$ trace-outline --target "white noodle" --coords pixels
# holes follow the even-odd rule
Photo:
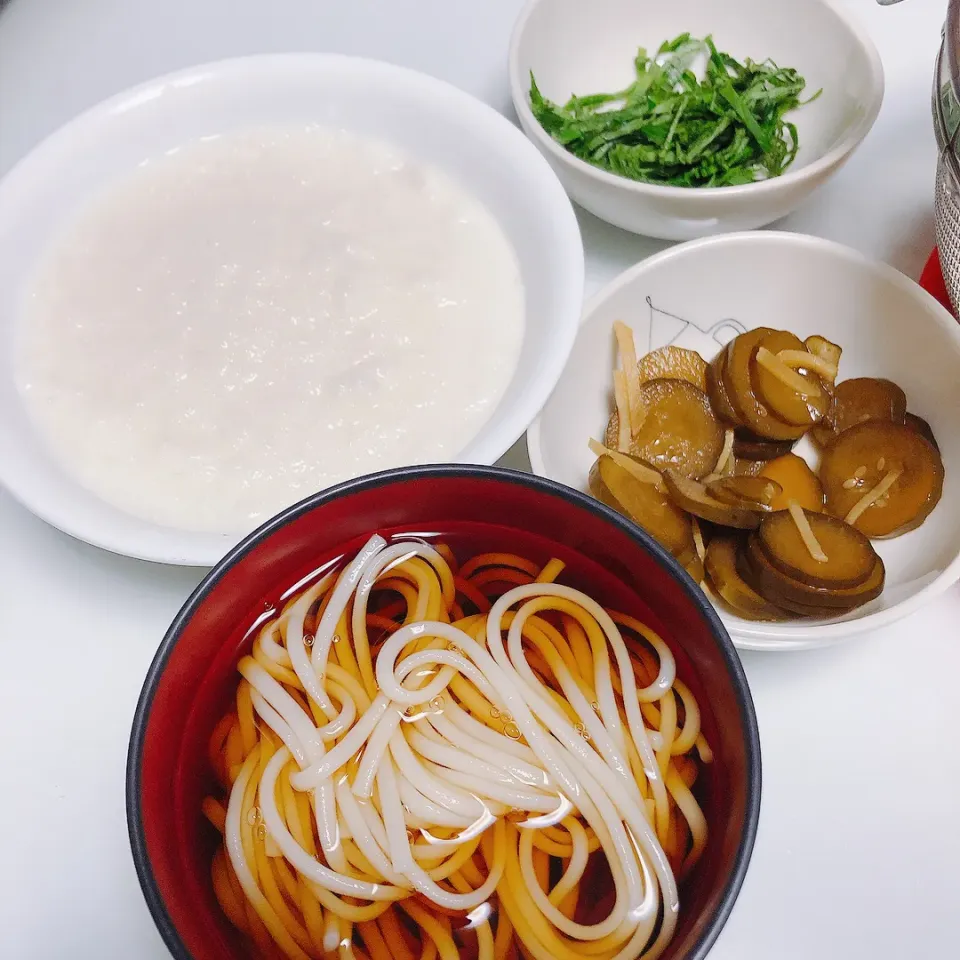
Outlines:
[[[287,942],[281,942],[280,946],[294,960],[309,960],[308,956],[285,930],[275,912],[261,891],[246,859],[241,838],[241,824],[243,796],[250,781],[258,759],[258,751],[253,751],[244,763],[231,791],[225,822],[224,837],[228,857],[245,895],[260,918],[269,929],[279,928],[286,936]]]
[[[392,737],[402,721],[402,712],[392,706],[379,722],[363,748],[362,761],[354,780],[352,791],[358,798],[367,799],[372,793],[377,770]]]
[[[505,751],[499,744],[495,747],[464,731],[449,719],[451,707],[447,706],[444,713],[429,717],[429,725],[436,730],[442,740],[456,748],[458,756],[474,757],[481,761],[499,765],[507,775],[525,785],[539,787],[550,787],[550,779],[539,765],[518,759],[512,754]],[[491,735],[511,745],[516,745],[510,739],[490,731]],[[418,730],[422,729],[420,721],[416,725]]]
[[[327,660],[337,626],[350,599],[367,566],[374,560],[381,549],[386,546],[386,541],[378,535],[374,535],[342,573],[336,585],[316,631],[310,659],[312,667],[319,681],[324,677]],[[304,688],[329,716],[333,708],[321,685],[317,682],[312,682],[310,687],[304,684]],[[317,688],[317,694],[311,687]]]
[[[505,702],[530,746],[551,772],[559,785],[600,836],[599,821],[606,825],[613,849],[606,850],[613,874],[617,895],[616,909],[628,909],[622,902],[625,895],[631,908],[636,909],[640,899],[640,878],[627,834],[623,826],[623,819],[642,837],[646,854],[655,856],[657,873],[667,885],[668,899],[661,930],[672,923],[670,935],[675,924],[676,908],[670,909],[669,904],[677,901],[675,881],[665,856],[643,813],[627,799],[622,779],[615,782],[614,791],[625,795],[617,798],[627,811],[620,814],[602,786],[577,761],[581,759],[597,761],[590,769],[608,782],[603,786],[609,789],[612,776],[616,776],[575,733],[564,745],[548,737],[535,718],[515,681],[516,675],[510,666],[498,634],[496,640],[507,666],[505,670],[469,636],[451,625],[438,622],[427,622],[400,628],[381,648],[377,663],[377,678],[382,687],[392,673],[399,650],[412,637],[439,637],[453,642],[484,671]],[[520,591],[549,590],[553,584],[536,584],[511,590],[501,600],[513,597]],[[576,758],[570,751],[559,752],[565,746],[582,755]],[[499,602],[489,616],[488,624],[494,618]],[[654,771],[656,765],[648,745]],[[592,789],[582,789],[583,784],[592,785]],[[572,764],[576,773],[572,773],[568,764]],[[492,636],[488,628],[488,643]]]
[[[336,788],[336,796],[339,808],[361,852],[389,883],[399,886],[408,886],[404,878],[393,871],[385,852],[386,837],[382,830],[382,824],[378,817],[365,818],[360,802],[355,798],[344,777]]]
[[[431,567],[448,609],[454,600],[453,580],[442,554],[418,540],[393,543],[375,535],[337,577],[333,571],[305,589],[287,610],[259,629],[255,647],[266,663],[293,670],[322,725],[259,662],[248,656],[239,663],[257,718],[283,742],[263,768],[257,794],[271,854],[284,857],[322,904],[322,948],[348,957],[354,922],[376,915],[337,896],[373,904],[402,899],[414,890],[447,911],[472,911],[487,903],[504,877],[510,840],[504,815],[518,811],[520,876],[544,922],[558,933],[613,954],[613,960],[655,960],[668,945],[677,923],[677,884],[661,844],[671,799],[689,824],[692,845],[683,862],[684,874],[703,853],[707,827],[697,803],[668,759],[697,749],[706,761],[710,751],[700,731],[700,711],[690,689],[677,680],[672,652],[656,635],[644,636],[660,663],[653,683],[638,689],[630,653],[617,625],[600,605],[576,590],[547,581],[512,588],[495,602],[489,614],[464,621],[483,631],[484,645],[456,624],[425,620],[430,594],[421,588],[405,622],[384,639],[373,662],[365,640],[369,597],[390,571],[418,556]],[[247,864],[239,830],[244,798],[259,763],[257,750],[245,760],[230,792],[224,836],[228,856],[245,895],[287,957],[303,960],[316,949],[299,929],[287,931],[258,886],[255,865]],[[585,875],[590,841],[598,844],[610,867],[615,901],[604,920],[587,926],[566,916],[560,906]],[[571,856],[561,878],[548,893],[541,889],[534,868],[534,830],[561,823],[570,832]],[[305,849],[289,830],[278,805],[278,779],[309,794],[324,862]],[[457,869],[453,859],[490,829],[494,851],[486,878],[473,890],[455,876],[457,892],[439,884]],[[583,610],[582,622],[560,607],[564,621],[577,622],[582,640],[570,650],[562,634],[538,613],[556,608],[559,600]],[[329,654],[343,622],[358,641],[354,674]],[[465,690],[472,687],[471,711],[486,703],[505,733],[492,729],[461,706],[452,691]],[[646,727],[640,705],[661,701],[661,732]],[[306,617],[323,600],[323,611],[312,642],[305,634]],[[480,925],[481,958],[494,956],[491,930]],[[549,958],[548,944],[527,943],[531,957]],[[674,690],[683,706],[683,727],[675,730]],[[365,862],[384,882],[358,875],[354,865]],[[549,670],[563,695],[548,684],[541,671]],[[532,666],[527,645],[537,652]]]
[[[275,795],[276,785],[280,772],[291,756],[286,747],[281,747],[270,760],[263,773],[258,793],[260,807],[266,829],[280,848],[284,856],[303,875],[336,894],[372,900],[393,900],[405,895],[405,891],[392,885],[373,883],[350,877],[332,870],[320,863],[299,845],[285,825],[278,809]]]
[[[393,759],[416,789],[435,802],[448,809],[468,818],[467,822],[472,823],[484,813],[483,801],[470,793],[455,786],[449,778],[445,780],[435,776],[414,753],[403,736],[397,733],[390,742],[390,752]]]

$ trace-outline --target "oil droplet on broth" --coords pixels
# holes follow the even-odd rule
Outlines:
[[[503,729],[504,735],[513,740],[519,740],[521,737],[521,732],[518,725],[512,721],[505,724]]]
[[[411,704],[406,707],[400,712],[401,721],[412,723],[424,718],[427,715],[420,705],[415,705]]]

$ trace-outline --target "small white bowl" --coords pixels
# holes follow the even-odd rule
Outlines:
[[[526,290],[526,329],[518,368],[502,400],[488,422],[456,460],[492,465],[522,434],[548,396],[564,366],[576,334],[582,303],[583,251],[577,222],[568,198],[545,160],[516,127],[488,106],[440,80],[384,63],[335,55],[299,54],[243,58],[193,68],[146,83],[100,104],[60,129],[29,154],[0,184],[0,482],[29,509],[64,532],[115,552],[149,560],[188,565],[212,565],[248,531],[225,535],[186,532],[151,524],[116,509],[80,486],[53,461],[35,432],[14,385],[12,344],[22,298],[35,262],[65,219],[89,194],[136,168],[140,162],[198,137],[256,125],[319,122],[382,138],[445,169],[483,203],[497,219],[517,253]]]
[[[619,318],[633,328],[638,354],[672,343],[698,350],[708,361],[735,334],[761,325],[790,330],[802,338],[818,332],[841,346],[840,379],[872,375],[892,379],[905,390],[909,410],[929,420],[940,447],[946,472],[942,499],[926,522],[910,534],[874,543],[886,566],[886,587],[880,598],[836,621],[799,621],[781,624],[747,622],[721,610],[721,616],[739,648],[755,650],[790,650],[834,643],[892,622],[912,612],[960,578],[960,326],[953,317],[920,287],[892,268],[842,246],[817,238],[786,233],[752,232],[705,239],[670,248],[623,273],[588,304],[570,360],[549,401],[527,434],[533,472],[583,490],[594,458],[586,444],[590,437],[601,438],[612,404],[611,372],[616,364],[612,323]],[[815,464],[813,446],[805,439],[795,450]]]
[[[843,165],[871,128],[879,112],[885,86],[879,54],[868,34],[825,0],[539,0],[530,0],[514,28],[509,57],[511,93],[522,127],[549,160],[573,200],[597,216],[623,229],[657,238],[679,240],[763,226],[791,212]],[[780,65],[797,68],[807,81],[806,96],[822,88],[821,97],[788,117],[798,126],[800,146],[796,159],[782,176],[746,185],[715,188],[682,188],[639,183],[602,170],[576,158],[548,135],[533,115],[529,103],[531,70],[544,97],[562,104],[572,95],[622,89],[634,80],[633,59],[641,45],[653,54],[662,42],[685,32],[701,38],[711,33],[718,48],[741,60],[771,58]]]

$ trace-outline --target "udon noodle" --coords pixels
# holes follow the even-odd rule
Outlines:
[[[679,910],[678,883],[696,863],[706,845],[706,821],[691,790],[701,764],[711,760],[695,698],[676,674],[674,657],[659,636],[635,618],[606,610],[582,592],[555,582],[564,565],[553,559],[542,568],[511,554],[479,554],[459,567],[448,547],[374,536],[352,561],[296,592],[258,628],[251,655],[242,657],[235,701],[210,738],[210,762],[224,793],[204,799],[203,812],[223,836],[212,863],[213,888],[226,916],[265,958],[355,957],[361,960],[520,960],[633,960],[660,956],[674,935]]]

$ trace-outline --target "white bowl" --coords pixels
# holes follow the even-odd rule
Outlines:
[[[626,271],[588,303],[571,358],[549,401],[527,434],[533,472],[584,490],[593,456],[587,447],[588,437],[600,438],[611,408],[611,373],[616,362],[612,323],[620,318],[634,329],[638,355],[670,343],[698,350],[708,361],[736,333],[762,325],[791,330],[802,338],[819,332],[843,347],[839,377],[880,376],[894,380],[905,390],[909,410],[929,420],[941,449],[946,472],[942,499],[926,522],[911,534],[874,543],[886,566],[886,587],[880,598],[836,621],[800,621],[782,624],[748,622],[720,610],[721,616],[739,648],[757,650],[787,650],[833,643],[887,624],[913,611],[960,579],[960,325],[940,304],[905,276],[848,248],[814,237],[772,232],[754,232],[704,239],[673,247]],[[815,463],[812,446],[805,439],[795,450]]]
[[[316,121],[383,138],[442,167],[481,200],[497,219],[517,253],[526,290],[526,329],[518,369],[495,413],[457,458],[460,462],[494,463],[521,435],[548,396],[564,366],[575,337],[582,304],[583,250],[573,209],[548,164],[515,126],[489,107],[437,79],[383,63],[332,55],[299,54],[245,58],[196,67],[152,81],[100,104],[60,129],[29,154],[0,184],[0,481],[29,509],[58,528],[84,540],[119,553],[168,563],[213,565],[241,536],[192,533],[157,526],[123,513],[82,488],[54,462],[35,433],[14,386],[11,345],[20,304],[33,265],[53,235],[82,200],[149,157],[201,136],[259,124]]]
[[[628,231],[664,239],[681,240],[762,226],[790,213],[839,168],[868,133],[879,113],[884,87],[882,64],[870,36],[823,0],[555,0],[530,0],[514,28],[509,57],[511,92],[520,123],[554,167],[572,199],[597,216]],[[741,60],[771,58],[781,66],[796,67],[807,81],[806,96],[823,89],[819,99],[789,115],[799,129],[800,150],[795,160],[783,176],[746,185],[715,188],[680,188],[639,183],[601,170],[573,156],[546,133],[529,108],[530,71],[544,96],[562,104],[572,95],[622,89],[634,79],[633,60],[640,45],[654,53],[662,42],[685,32],[700,38],[711,33],[718,48]]]

